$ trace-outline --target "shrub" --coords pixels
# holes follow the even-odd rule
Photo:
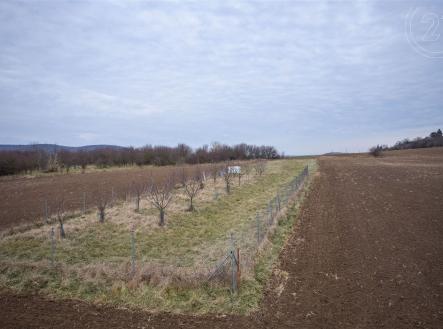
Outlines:
[[[382,155],[383,147],[379,145],[376,146],[372,147],[371,147],[369,151],[370,154],[375,157],[378,157]]]

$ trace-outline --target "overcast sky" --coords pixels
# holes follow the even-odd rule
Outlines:
[[[392,143],[404,137],[422,136],[443,126],[443,59],[439,52],[443,42],[443,1],[410,3],[398,1],[365,2],[349,1],[336,2],[316,1],[198,1],[17,1],[1,0],[0,8],[0,144],[42,142],[68,145],[109,144],[141,146],[148,143],[174,145],[182,141],[194,147],[213,142],[271,144],[288,154],[309,154],[333,151],[365,151],[375,143]],[[440,25],[429,33],[432,21],[427,22],[426,12],[437,14]],[[411,19],[410,12],[421,6]]]

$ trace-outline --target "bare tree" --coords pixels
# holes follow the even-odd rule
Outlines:
[[[58,155],[55,151],[54,154],[50,154],[49,157],[49,159],[47,165],[46,172],[58,172],[60,168],[60,162],[58,156]]]
[[[135,211],[138,212],[139,212],[140,207],[140,203],[141,199],[146,192],[146,185],[142,183],[139,183],[133,182],[132,187],[135,197]]]
[[[261,176],[265,172],[266,168],[266,161],[264,160],[259,160],[255,162],[254,168],[255,170],[258,175]]]
[[[104,194],[106,193],[100,193],[98,198],[97,201],[97,206],[99,217],[99,221],[100,223],[104,223],[105,219],[105,211],[108,204],[108,197]]]
[[[0,175],[7,175],[17,173],[26,173],[27,171],[40,170],[56,172],[60,170],[62,162],[65,170],[69,170],[69,166],[74,167],[81,166],[83,173],[90,164],[102,168],[115,165],[120,166],[136,165],[140,166],[147,165],[176,165],[184,163],[189,164],[217,162],[234,160],[261,159],[269,159],[280,158],[277,150],[271,146],[261,146],[242,144],[231,146],[214,142],[211,146],[205,145],[194,150],[183,144],[174,147],[146,145],[140,148],[129,147],[116,149],[112,148],[96,148],[88,151],[84,150],[73,152],[62,151],[56,145],[53,150],[45,150],[39,145],[31,146],[30,150],[10,151],[0,151]],[[441,145],[443,139],[437,130],[430,139],[426,138],[419,144],[428,147]]]
[[[80,151],[77,155],[77,159],[76,164],[80,165],[81,169],[81,172],[84,174],[86,170],[88,163],[88,158],[86,152],[82,151]]]
[[[232,181],[234,179],[235,175],[235,174],[228,162],[224,167],[223,170],[223,178],[225,182],[227,195],[228,194],[230,194]]]
[[[200,187],[201,190],[203,190],[205,186],[204,172],[202,170],[201,172]]]
[[[149,189],[148,198],[151,203],[159,210],[159,225],[164,227],[165,223],[165,210],[169,205],[172,199],[173,195],[174,181],[173,177],[169,177],[162,182],[151,180],[149,184]]]
[[[189,177],[185,183],[184,189],[185,193],[189,199],[190,203],[188,210],[190,211],[194,211],[195,210],[193,202],[194,199],[202,188],[203,179],[202,174],[202,173],[199,167],[197,167],[190,177]]]
[[[182,187],[186,187],[185,186],[187,180],[187,176],[186,171],[184,167],[181,167],[178,172],[177,175],[179,182],[180,183]]]
[[[241,179],[243,175],[243,171],[242,173],[243,167],[238,164],[236,164],[235,167],[236,167],[234,173],[235,171],[235,176],[237,176],[238,180],[238,184],[240,187],[241,183]]]
[[[220,166],[214,163],[215,164],[211,164],[209,169],[211,177],[212,177],[214,185],[216,184],[217,177],[219,176],[220,168]]]
[[[242,171],[245,175],[248,182],[249,178],[252,168],[250,164],[249,163],[245,163],[242,167]]]
[[[64,206],[65,202],[63,194],[62,194],[55,200],[56,214],[57,220],[59,223],[60,238],[61,237],[63,240],[66,236],[66,234],[64,228]]]

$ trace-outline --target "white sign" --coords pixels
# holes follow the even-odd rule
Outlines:
[[[228,173],[233,174],[241,174],[241,167],[239,166],[229,166],[228,169]]]

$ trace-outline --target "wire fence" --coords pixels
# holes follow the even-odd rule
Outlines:
[[[239,286],[241,273],[252,269],[257,254],[273,229],[279,217],[283,216],[285,208],[293,201],[295,201],[298,193],[302,188],[306,179],[309,175],[309,167],[305,166],[301,173],[297,176],[284,187],[280,189],[261,212],[257,212],[254,221],[249,221],[249,227],[235,233],[231,231],[230,240],[230,246],[227,252],[211,271],[207,277],[207,282],[216,281],[226,281],[229,277],[232,292],[236,292]],[[240,259],[240,249],[242,252],[242,262]]]

